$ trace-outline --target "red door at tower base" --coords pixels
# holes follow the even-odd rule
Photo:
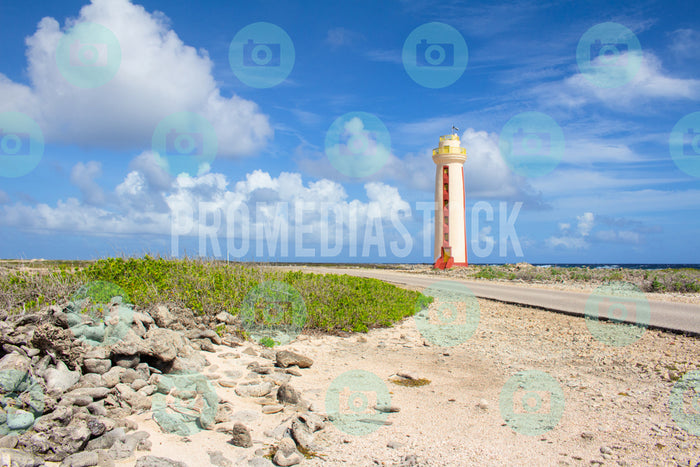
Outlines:
[[[434,269],[443,269],[441,270],[447,269],[453,267],[454,263],[454,258],[451,256],[450,247],[441,247],[441,254],[439,258],[435,262],[433,266]]]

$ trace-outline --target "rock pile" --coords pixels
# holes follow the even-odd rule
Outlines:
[[[202,352],[214,352],[219,344],[237,348],[243,342],[231,335],[221,337],[191,312],[159,305],[145,310],[124,303],[118,298],[99,308],[75,302],[49,307],[37,313],[14,315],[0,314],[0,465],[41,466],[46,461],[60,462],[62,466],[108,466],[151,448],[149,434],[125,417],[149,411],[163,431],[184,436],[203,430],[225,431],[232,435],[231,444],[242,447],[252,447],[250,431],[243,423],[237,423],[228,429],[222,428],[231,415],[230,403],[221,401],[209,380],[198,372],[210,364]],[[294,465],[302,461],[297,445],[303,452],[314,449],[313,434],[324,427],[325,418],[309,411],[309,405],[289,383],[290,376],[300,374],[296,368],[309,368],[313,361],[295,352],[260,349],[260,356],[271,360],[269,365],[252,362],[247,368],[253,377],[229,386],[222,380],[216,384],[222,387],[234,387],[238,397],[259,399],[262,414],[274,414],[292,405],[295,415],[269,435],[277,445],[272,447],[271,457],[277,465]],[[140,457],[136,465],[185,465],[178,462],[152,456]],[[226,313],[216,318],[221,324],[233,324],[232,316]]]

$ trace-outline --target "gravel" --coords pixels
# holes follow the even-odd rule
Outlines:
[[[388,414],[392,425],[380,425],[372,433],[362,436],[344,432],[332,425],[315,438],[324,459],[306,459],[304,465],[332,465],[345,462],[355,465],[552,465],[590,465],[594,463],[638,465],[660,465],[672,460],[679,465],[694,465],[700,456],[700,439],[685,432],[672,420],[669,409],[669,397],[675,379],[686,372],[700,368],[700,339],[648,329],[637,342],[623,347],[611,347],[595,340],[589,332],[584,319],[480,299],[480,320],[477,330],[465,343],[449,348],[438,347],[424,341],[411,317],[391,329],[374,330],[365,335],[306,337],[292,344],[294,349],[314,359],[315,365],[294,381],[296,386],[313,405],[323,406],[329,384],[345,371],[359,369],[375,373],[391,390],[391,404],[400,408],[400,412]],[[503,419],[499,403],[504,384],[515,373],[530,370],[546,372],[558,382],[564,394],[564,408],[561,418],[551,431],[535,436],[515,432]],[[402,387],[388,382],[391,375],[403,372],[430,380],[430,384],[419,387]]]

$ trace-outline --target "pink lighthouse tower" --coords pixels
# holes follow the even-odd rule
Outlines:
[[[433,150],[433,160],[437,166],[436,173],[435,196],[435,227],[434,268],[445,269],[454,266],[467,266],[466,230],[465,215],[465,190],[463,165],[466,160],[466,149],[461,147],[459,136],[455,133],[459,130],[453,126],[451,135],[440,136],[439,147]]]

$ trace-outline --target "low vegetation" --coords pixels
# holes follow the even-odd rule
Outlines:
[[[700,269],[689,268],[647,269],[580,267],[559,267],[555,266],[539,267],[524,263],[518,264],[488,265],[472,265],[462,268],[455,268],[447,272],[435,270],[426,265],[392,265],[393,268],[403,269],[418,273],[431,273],[466,279],[480,279],[504,281],[516,281],[530,283],[568,283],[581,282],[596,286],[616,281],[632,283],[644,292],[700,293]]]
[[[400,386],[411,387],[418,387],[427,385],[431,383],[429,379],[421,378],[419,379],[389,379],[392,383]]]
[[[215,315],[223,311],[238,315],[251,291],[266,281],[278,281],[296,290],[303,300],[305,329],[329,332],[349,331],[364,332],[372,328],[388,326],[424,308],[432,299],[414,291],[405,290],[378,280],[341,275],[322,275],[266,269],[260,266],[202,260],[154,258],[147,256],[143,258],[110,258],[88,263],[54,263],[38,268],[37,263],[4,265],[0,272],[0,307],[11,312],[30,311],[71,299],[80,299],[88,295],[94,300],[104,301],[112,296],[121,295],[126,301],[144,307],[157,303],[171,304],[188,308],[201,315]],[[281,306],[277,297],[270,297],[275,307]],[[283,314],[284,319],[293,319]]]
[[[258,265],[191,259],[169,259],[146,256],[142,258],[109,258],[96,261],[0,261],[0,309],[13,313],[34,311],[51,304],[57,304],[90,296],[93,301],[104,302],[117,295],[129,302],[142,307],[160,303],[191,309],[200,315],[215,315],[223,311],[238,316],[250,306],[250,296],[256,297],[253,304],[256,322],[267,305],[260,302],[261,289],[265,299],[266,290],[295,291],[294,310],[297,316],[290,316],[290,306],[282,311],[283,323],[298,325],[299,302],[304,316],[303,329],[334,333],[346,331],[365,332],[371,328],[388,326],[426,307],[433,299],[414,291],[405,290],[378,280],[344,275],[322,275],[268,268]],[[700,270],[691,268],[650,270],[638,269],[607,269],[580,267],[536,267],[524,263],[515,265],[474,265],[449,271],[450,276],[494,280],[549,283],[564,282],[583,282],[595,285],[618,281],[630,282],[646,292],[700,293]],[[431,272],[429,266],[404,266],[415,272]],[[262,284],[283,283],[283,288],[260,289]],[[267,298],[279,308],[279,295]],[[264,344],[272,347],[276,342],[271,339]],[[216,328],[217,333],[223,333],[225,329]]]

